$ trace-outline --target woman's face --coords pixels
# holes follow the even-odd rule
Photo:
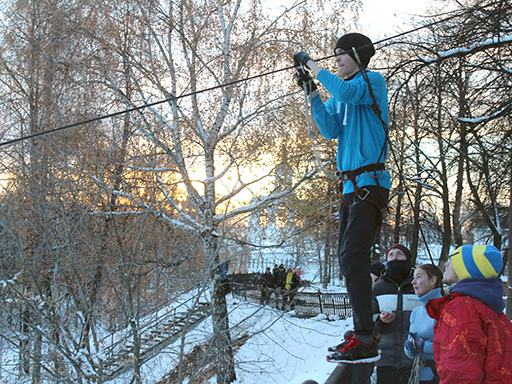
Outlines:
[[[416,294],[421,297],[428,293],[434,289],[437,281],[437,278],[433,276],[430,278],[427,272],[420,268],[416,268],[414,274],[414,278],[412,282],[413,287]]]

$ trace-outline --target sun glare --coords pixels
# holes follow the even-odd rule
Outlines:
[[[217,207],[221,211],[228,211],[248,205],[256,197],[267,195],[269,191],[274,188],[274,177],[271,173],[273,168],[272,163],[271,154],[268,154],[260,163],[260,165],[240,170],[235,167],[231,167],[215,182],[216,196],[217,200],[221,199],[226,200]],[[195,189],[202,195],[204,194],[204,187],[205,173],[204,166],[196,163],[188,169],[189,177]],[[216,164],[218,169],[221,170],[228,164],[219,160]],[[184,184],[180,182],[179,188],[185,197],[187,193]]]

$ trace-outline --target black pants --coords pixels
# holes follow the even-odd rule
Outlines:
[[[262,287],[260,291],[261,294],[260,299],[260,304],[264,305],[269,303],[271,291],[271,289],[266,287]]]
[[[390,366],[378,366],[377,369],[377,384],[407,384],[408,382],[411,370],[411,367],[398,368]]]
[[[374,186],[364,187],[369,190],[370,194],[364,201],[353,193],[343,195],[342,203],[340,204],[339,221],[338,257],[346,283],[347,290],[353,309],[354,330],[356,334],[373,334],[372,285],[370,274],[371,257],[370,252],[375,240],[375,236],[381,221],[382,210],[388,202],[389,190]],[[378,207],[369,200],[377,202]]]

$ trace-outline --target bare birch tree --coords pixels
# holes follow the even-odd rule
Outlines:
[[[173,228],[191,234],[201,241],[204,254],[204,274],[200,281],[209,286],[213,324],[211,359],[216,361],[217,380],[220,384],[235,381],[232,338],[220,266],[228,251],[226,247],[230,222],[239,221],[252,211],[266,206],[288,195],[316,171],[312,169],[301,174],[285,190],[273,184],[276,164],[267,164],[261,159],[271,150],[274,133],[270,119],[283,111],[283,98],[289,86],[280,76],[255,78],[250,82],[242,81],[256,73],[275,69],[278,64],[289,65],[291,60],[290,31],[297,36],[297,24],[283,28],[278,21],[288,15],[295,15],[300,3],[279,12],[278,16],[265,17],[260,4],[237,1],[221,2],[205,2],[183,1],[179,3],[149,2],[130,12],[143,27],[133,32],[129,50],[123,49],[117,42],[110,40],[110,48],[127,66],[133,91],[130,97],[121,85],[109,78],[111,88],[131,107],[164,99],[166,102],[131,113],[132,123],[137,129],[149,156],[135,168],[142,176],[137,183],[151,181],[147,187],[155,191],[154,200],[149,202],[136,193],[138,185],[124,185],[112,192]],[[180,196],[171,192],[171,187],[178,185],[188,204],[183,204]],[[242,194],[248,191],[250,197],[264,194],[257,200],[250,200]],[[262,164],[265,169],[257,170],[254,164]],[[154,164],[166,164],[166,168],[156,168]],[[115,11],[106,7],[106,14]]]

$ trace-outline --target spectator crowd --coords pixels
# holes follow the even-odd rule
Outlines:
[[[281,303],[281,309],[285,310],[288,309],[293,310],[297,291],[302,282],[302,270],[298,267],[285,269],[283,264],[279,265],[275,264],[274,268],[267,267],[264,273],[258,275],[257,280],[261,294],[260,303],[264,305],[269,303],[272,295],[274,295],[273,299]]]
[[[463,384],[512,383],[512,322],[505,316],[504,287],[499,277],[503,267],[502,253],[493,245],[465,245],[458,248],[451,254],[445,265],[445,272],[433,264],[424,264],[414,267],[410,250],[403,245],[395,244],[387,252],[385,265],[379,262],[370,267],[373,281],[374,332],[377,342],[379,356],[377,360],[372,359],[376,367],[377,384],[437,384]],[[346,332],[341,344],[329,348],[328,360],[336,361],[339,355],[345,356],[351,342],[361,345],[352,332]]]

